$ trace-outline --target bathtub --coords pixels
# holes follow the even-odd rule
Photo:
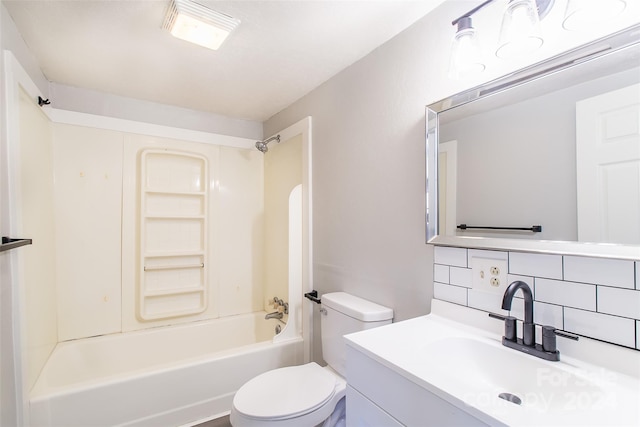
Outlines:
[[[109,335],[59,343],[50,356],[30,394],[29,416],[32,426],[175,426],[225,415],[230,410],[233,395],[243,383],[262,372],[275,368],[303,363],[303,342],[301,337],[274,338],[277,320],[264,320],[264,311],[183,325],[157,328],[141,331]]]

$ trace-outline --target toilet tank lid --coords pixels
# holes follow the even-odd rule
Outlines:
[[[358,297],[344,292],[335,292],[331,293],[323,294],[321,298],[322,304],[337,311],[361,321],[369,322],[389,320],[393,318],[393,310],[389,308]]]

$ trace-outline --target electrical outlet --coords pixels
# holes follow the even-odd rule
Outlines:
[[[507,261],[505,260],[490,259],[486,258],[472,257],[471,262],[473,279],[472,282],[473,289],[488,292],[503,294],[508,284],[507,281]]]

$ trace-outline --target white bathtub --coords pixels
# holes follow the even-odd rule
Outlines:
[[[301,337],[273,340],[277,320],[264,320],[265,312],[261,312],[181,325],[58,343],[30,393],[30,421],[32,426],[154,426],[176,426],[207,418],[225,415],[230,410],[233,395],[242,384],[259,373],[279,367],[303,363],[303,343]]]

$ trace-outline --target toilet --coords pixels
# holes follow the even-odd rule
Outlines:
[[[392,323],[393,313],[391,309],[343,292],[322,294],[321,321],[321,336],[323,356],[329,366],[323,367],[314,362],[303,365],[280,368],[261,374],[244,384],[234,396],[230,419],[231,424],[235,427],[309,427],[321,425],[325,427],[344,426],[345,422],[346,352],[343,335]]]

